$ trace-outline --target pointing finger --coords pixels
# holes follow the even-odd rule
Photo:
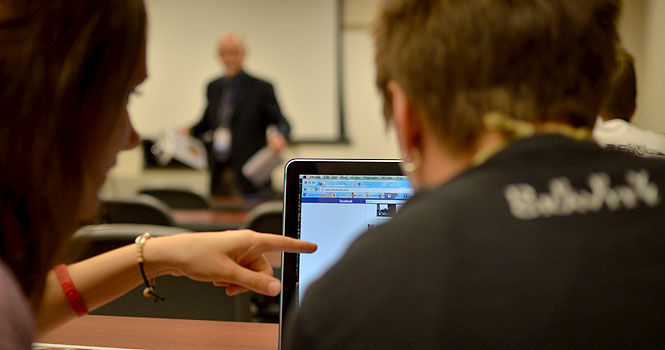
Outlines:
[[[258,238],[258,246],[262,247],[262,251],[281,251],[293,253],[311,253],[317,250],[317,245],[313,243],[292,238],[273,234],[261,234],[257,236]]]

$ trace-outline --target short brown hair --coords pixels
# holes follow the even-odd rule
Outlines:
[[[386,88],[389,80],[395,80],[402,86],[427,124],[454,152],[462,152],[474,146],[477,134],[483,129],[481,118],[487,112],[504,112],[516,119],[532,122],[556,121],[578,126],[592,126],[614,63],[614,48],[617,37],[615,25],[620,6],[619,0],[384,0],[374,25],[378,87],[384,94],[384,110],[388,119],[391,107]]]
[[[621,47],[617,47],[617,64],[611,79],[610,84],[600,110],[600,115],[607,118],[618,118],[629,122],[635,112],[636,106],[637,89],[636,86],[636,77],[633,57],[626,50]]]
[[[93,161],[100,146],[119,120],[132,86],[131,82],[145,46],[145,10],[141,0],[94,1],[82,0],[0,0],[0,129],[0,257],[8,265],[35,306],[40,300],[46,273],[52,267],[57,253],[77,227],[78,215],[88,172],[87,163]]]

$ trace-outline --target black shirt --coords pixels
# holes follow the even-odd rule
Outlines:
[[[577,142],[554,134],[519,140],[477,167],[468,170],[438,188],[417,194],[399,212],[393,220],[361,236],[335,266],[309,288],[295,317],[288,321],[289,333],[285,340],[285,349],[427,349],[484,347],[497,348],[635,347],[664,348],[665,338],[665,163],[601,149],[591,142]]]

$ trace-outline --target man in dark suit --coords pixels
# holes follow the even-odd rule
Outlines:
[[[207,97],[208,103],[203,116],[199,122],[190,129],[191,134],[202,139],[208,146],[211,176],[210,189],[212,195],[271,195],[271,184],[269,180],[265,183],[255,184],[242,174],[242,167],[257,151],[267,145],[277,156],[286,146],[291,126],[281,112],[275,96],[273,87],[270,83],[247,74],[243,69],[245,50],[242,39],[238,34],[230,33],[222,36],[219,42],[218,53],[225,70],[225,75],[210,82],[207,87]]]

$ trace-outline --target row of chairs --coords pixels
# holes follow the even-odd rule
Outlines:
[[[247,293],[233,297],[226,296],[224,288],[215,287],[210,283],[194,281],[185,277],[163,276],[157,279],[156,286],[157,293],[167,300],[155,302],[145,298],[142,293],[143,285],[138,286],[121,297],[91,312],[97,315],[113,315],[186,319],[233,321],[265,321],[252,314],[252,295]],[[72,238],[72,250],[80,252],[78,261],[110,250],[133,243],[135,237],[145,232],[149,232],[156,237],[187,232],[179,227],[136,224],[103,224],[83,227]]]
[[[101,203],[101,208],[99,222],[103,224],[123,223],[146,224],[165,226],[176,226],[175,222],[171,213],[171,208],[160,200],[148,195],[126,196],[114,196],[104,195],[100,197]]]
[[[206,198],[192,191],[171,189],[172,190],[162,189],[158,190],[141,190],[137,196],[101,196],[102,205],[99,223],[127,223],[148,224],[166,226],[177,226],[170,211],[176,209],[202,209],[215,210]],[[281,234],[282,216],[282,200],[274,200],[259,203],[249,211],[247,221],[243,228],[250,229],[261,232]]]
[[[120,298],[92,312],[94,314],[232,321],[278,322],[279,299],[250,293],[232,297],[226,296],[223,288],[218,288],[209,283],[193,281],[183,277],[163,276],[158,279],[157,287],[160,294],[166,298],[166,302],[153,303],[142,296],[142,285],[136,288]],[[100,224],[87,226],[78,231],[73,238],[73,251],[79,252],[80,260],[92,256],[132,243],[135,237],[145,232],[151,232],[155,237],[191,231],[177,226],[170,212],[174,209],[207,209],[214,210],[206,198],[192,191],[180,189],[160,189],[156,190],[143,190],[135,197],[101,196],[102,206]],[[282,218],[282,201],[269,201],[259,204],[250,210],[247,223],[242,227],[261,232],[281,234]]]
[[[156,188],[153,187],[149,188],[143,188],[138,191],[139,194],[151,196],[161,201],[169,207],[173,209],[210,209],[213,207],[209,199],[203,195],[193,190],[185,188],[177,188],[173,187],[165,188]]]
[[[102,223],[132,223],[149,224],[167,226],[175,226],[175,222],[171,214],[171,209],[211,209],[210,201],[204,196],[192,190],[184,188],[144,188],[139,190],[137,196],[127,196],[105,195],[101,196],[101,201],[102,205],[99,222]]]

